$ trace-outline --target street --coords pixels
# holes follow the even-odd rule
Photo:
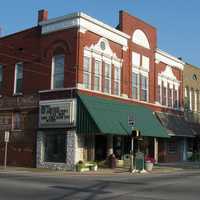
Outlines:
[[[198,200],[200,195],[200,171],[191,171],[187,172],[178,172],[171,174],[162,174],[134,175],[130,176],[126,174],[108,175],[103,176],[71,175],[59,176],[49,175],[45,175],[34,173],[20,173],[0,172],[0,200],[27,200],[31,199],[44,200],[63,200],[67,199],[72,200],[80,199],[87,200],[93,200],[100,199],[104,200],[108,199],[125,200],[129,199],[144,200],[182,200],[186,199],[193,200]]]

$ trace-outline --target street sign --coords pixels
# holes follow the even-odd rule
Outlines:
[[[9,142],[10,131],[9,133],[9,131],[5,131],[5,135],[4,142],[7,142],[5,143]]]
[[[128,116],[128,125],[132,127],[134,126],[135,122],[134,116],[131,114]]]

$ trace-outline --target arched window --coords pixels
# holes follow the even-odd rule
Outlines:
[[[147,37],[143,31],[139,29],[138,29],[134,31],[132,38],[132,42],[133,42],[140,46],[144,47],[148,49],[150,49],[150,45]]]
[[[52,67],[51,84],[51,89],[63,88],[64,86],[64,73],[65,57],[64,52],[62,48],[57,48],[54,52],[52,60]]]

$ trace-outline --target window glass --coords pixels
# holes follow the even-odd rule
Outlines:
[[[15,131],[17,128],[17,130],[21,128],[21,116],[19,112],[15,112],[17,113],[13,113],[12,120],[12,126]]]
[[[100,89],[101,83],[101,62],[96,60],[95,63],[95,68],[94,72],[95,70],[94,75],[94,90],[98,91],[102,90]]]
[[[91,69],[90,64],[90,58],[85,56],[84,55],[83,70],[83,84],[84,88],[89,89],[90,87],[90,82],[91,72],[90,67]]]
[[[136,53],[137,52],[132,52],[132,66],[138,66],[136,67],[140,66],[140,54]]]
[[[145,69],[149,70],[149,58],[145,56],[142,56],[142,67]]]
[[[134,99],[138,99],[138,89],[139,85],[138,80],[138,74],[137,74],[133,72],[132,73],[132,96]]]
[[[168,88],[168,107],[172,107],[172,89],[170,88]]]
[[[147,85],[147,78],[148,77],[141,75],[141,100],[143,101],[147,101],[147,90],[148,92]]]
[[[23,74],[23,65],[22,63],[18,63],[17,65],[16,63],[15,70],[15,89],[14,93],[22,93],[22,88]]]
[[[109,93],[110,93],[111,89],[111,65],[106,63],[105,64],[105,69],[104,67],[105,72],[104,79],[104,92]]]
[[[45,153],[44,158],[46,162],[53,162],[64,163],[66,160],[66,149],[65,145],[66,135],[62,134],[47,134],[45,138]]]
[[[120,95],[120,88],[121,74],[121,68],[116,66],[114,68],[114,94],[116,95]]]
[[[53,59],[54,60],[53,63],[54,61],[53,74],[53,89],[58,88],[63,88],[64,86],[64,55],[55,55]]]
[[[168,153],[171,154],[176,154],[177,150],[177,146],[176,141],[169,141],[168,144]]]

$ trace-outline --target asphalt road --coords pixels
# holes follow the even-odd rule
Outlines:
[[[86,200],[93,200],[100,199],[105,200],[109,199],[122,200],[172,200],[200,200],[200,171],[195,171],[193,172],[180,172],[172,174],[158,175],[159,174],[147,175],[141,175],[131,176],[127,175],[101,176],[89,176],[83,175],[79,176],[75,175],[59,176],[45,175],[29,173],[10,173],[0,172],[0,200],[48,200],[75,200],[79,199]]]

